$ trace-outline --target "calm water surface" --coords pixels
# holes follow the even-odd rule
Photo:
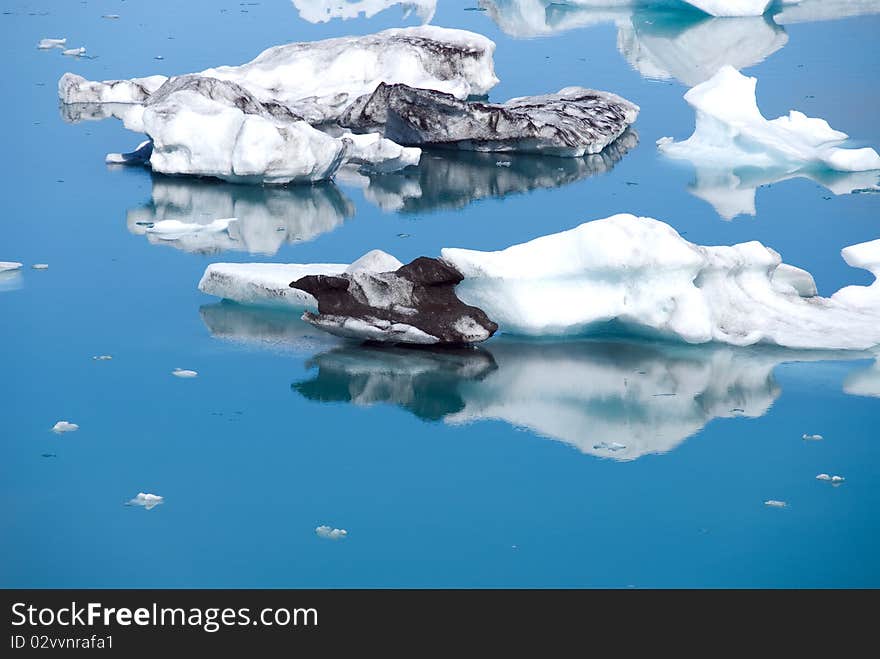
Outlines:
[[[394,7],[372,18],[309,24],[290,2],[18,2],[2,0],[2,176],[5,203],[0,222],[0,259],[25,262],[22,273],[0,280],[0,478],[1,586],[564,586],[880,586],[880,373],[871,356],[651,344],[610,339],[542,343],[500,336],[478,350],[446,353],[371,349],[333,341],[286,315],[223,304],[195,290],[203,269],[213,261],[347,262],[376,247],[405,260],[450,246],[493,250],[622,211],[662,218],[694,242],[716,245],[758,239],[813,273],[822,294],[872,278],[844,264],[839,249],[880,236],[880,196],[833,193],[840,177],[823,174],[780,182],[739,171],[740,185],[725,189],[704,172],[659,157],[655,140],[690,135],[694,115],[680,97],[716,63],[732,60],[758,79],[758,104],[769,118],[797,108],[851,134],[854,144],[880,145],[878,85],[880,15],[820,21],[714,20],[622,10],[598,13],[539,2],[483,2],[486,11],[463,11],[475,4],[440,1],[433,23],[478,31],[497,41],[495,101],[579,84],[617,92],[643,107],[635,129],[612,153],[581,161],[505,156],[511,167],[495,167],[496,156],[427,154],[418,172],[285,190],[153,177],[146,170],[105,167],[104,153],[127,150],[140,140],[115,121],[67,123],[57,107],[56,81],[68,69],[95,79],[179,73],[246,61],[271,44],[363,33],[419,21]],[[239,216],[238,232],[206,242],[152,242],[142,224],[164,218],[206,220]],[[64,37],[96,58],[73,59],[34,48],[40,37]],[[161,494],[166,503],[150,510],[122,505],[140,491]],[[349,530],[337,543],[315,536],[321,523]],[[76,433],[54,435],[48,428],[63,418],[81,425]],[[820,471],[847,477],[840,487],[814,480]],[[171,377],[174,367],[198,370],[196,380]],[[765,507],[768,498],[787,501],[785,510]]]

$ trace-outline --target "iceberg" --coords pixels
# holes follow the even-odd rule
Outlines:
[[[62,48],[66,45],[67,39],[65,38],[42,38],[38,43],[37,48],[42,50],[46,50],[58,48]]]
[[[391,272],[378,272],[365,269],[336,275],[308,275],[290,283],[290,287],[307,293],[318,300],[318,314],[307,310],[302,319],[336,336],[372,341],[395,343],[462,345],[484,341],[495,333],[497,326],[481,309],[464,304],[456,297],[455,286],[463,279],[456,269],[437,259],[421,257]]]
[[[381,82],[398,83],[450,93],[459,99],[486,94],[498,81],[493,68],[494,43],[485,37],[468,31],[428,26],[389,29],[375,34],[282,45],[267,49],[250,62],[239,66],[223,66],[205,70],[196,76],[232,82],[245,90],[261,103],[287,107],[293,114],[315,124],[332,121],[356,98],[371,93]],[[59,98],[65,104],[125,103],[142,104],[168,79],[163,76],[101,82],[88,81],[74,74],[65,74],[59,82]]]
[[[317,310],[317,300],[306,291],[290,287],[291,282],[310,275],[339,275],[349,272],[389,272],[399,269],[403,264],[392,256],[379,250],[373,250],[351,264],[283,264],[261,263],[214,263],[207,267],[198,285],[199,290],[207,294],[242,304],[290,308],[301,310],[308,309]]]
[[[150,510],[155,507],[164,503],[164,497],[150,493],[139,493],[125,504],[128,506],[140,506],[148,510]]]
[[[183,369],[178,367],[172,371],[172,375],[177,377],[186,379],[189,378],[194,378],[198,376],[198,372],[193,370]]]
[[[52,427],[51,431],[58,434],[77,431],[80,425],[66,421],[59,421]]]
[[[377,14],[391,7],[399,5],[404,9],[404,18],[414,15],[424,23],[430,23],[435,13],[437,0],[291,0],[302,19],[314,24],[328,22],[334,19],[346,20],[356,18],[362,15],[366,18],[371,18]]]
[[[392,141],[406,145],[453,148],[480,151],[508,151],[572,157],[598,153],[621,135],[637,118],[639,107],[615,94],[578,87],[568,87],[555,94],[514,98],[502,104],[462,101],[447,93],[399,84],[381,83],[372,94],[359,98],[338,119],[339,124],[356,132],[379,132]]]
[[[617,461],[631,461],[646,455],[668,453],[716,419],[761,418],[783,393],[773,372],[782,363],[841,358],[837,353],[802,352],[766,347],[695,346],[615,340],[525,341],[502,337],[480,347],[463,349],[408,348],[373,345],[342,345],[317,354],[305,363],[311,374],[291,385],[293,392],[311,401],[326,403],[349,403],[360,406],[396,405],[427,422],[441,421],[452,426],[495,420],[529,430],[538,436],[563,443],[584,454]]]
[[[744,76],[730,66],[725,66],[709,80],[689,90],[683,97],[696,111],[696,126],[692,137],[678,143],[667,137],[657,141],[660,151],[669,157],[689,160],[699,166],[729,169],[738,167],[772,171],[775,175],[790,176],[813,171],[861,172],[880,169],[880,155],[872,148],[845,148],[840,145],[849,137],[845,133],[832,129],[826,121],[792,110],[789,115],[770,120],[765,119],[758,108],[755,93],[757,79]]]
[[[288,187],[248,186],[191,178],[173,178],[153,175],[151,202],[127,211],[127,227],[132,234],[145,236],[151,243],[169,245],[185,251],[208,253],[236,250],[256,254],[274,255],[285,243],[309,241],[335,229],[354,214],[354,204],[332,183]],[[195,226],[210,225],[217,218],[237,218],[222,231],[204,232],[179,237],[155,234],[149,229],[167,221],[178,221]]]
[[[0,261],[0,273],[16,271],[21,269],[23,264],[18,262],[10,262]]]
[[[323,525],[316,527],[315,532],[320,538],[334,540],[338,540],[346,538],[348,534],[347,530],[343,529],[333,528],[327,525]]]
[[[765,343],[794,348],[864,350],[880,344],[880,282],[843,288],[830,298],[801,295],[814,289],[803,281],[807,273],[784,268],[776,279],[782,261],[779,254],[756,241],[730,246],[701,246],[686,241],[668,224],[649,218],[620,214],[495,252],[444,248],[440,256],[465,276],[455,292],[464,303],[480,308],[507,333],[541,336],[564,336],[612,330],[657,335],[692,343],[719,342],[737,345]],[[847,263],[876,271],[880,258],[880,240],[844,249]]]

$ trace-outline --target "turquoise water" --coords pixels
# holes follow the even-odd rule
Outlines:
[[[674,44],[721,42],[729,29],[760,36],[735,47],[758,82],[758,104],[769,118],[797,108],[851,134],[856,144],[880,145],[877,80],[880,15],[790,24],[725,22],[624,12],[602,21],[554,4],[542,13],[553,26],[582,26],[526,39],[503,11],[462,11],[473,3],[440,2],[433,23],[481,32],[497,42],[495,100],[579,84],[617,92],[643,107],[626,153],[606,160],[552,162],[515,156],[509,169],[475,155],[432,155],[419,172],[375,181],[365,190],[349,182],[275,191],[151,176],[146,170],[105,167],[104,153],[128,150],[140,140],[115,121],[66,123],[57,106],[55,82],[67,70],[98,79],[190,71],[246,61],[271,44],[374,31],[415,21],[395,7],[368,19],[309,24],[287,0],[242,3],[3,2],[2,175],[6,199],[0,223],[0,259],[26,263],[20,275],[0,281],[2,563],[0,585],[41,587],[344,586],[880,587],[878,399],[872,360],[864,356],[681,346],[621,341],[527,342],[504,336],[465,353],[384,351],[337,343],[286,315],[223,304],[195,290],[206,264],[217,261],[343,262],[379,247],[405,261],[448,245],[491,250],[622,211],[662,218],[694,242],[715,245],[758,239],[814,274],[821,294],[871,279],[839,258],[841,247],[878,237],[880,198],[873,194],[835,194],[808,178],[769,183],[757,188],[755,214],[726,219],[694,193],[694,168],[659,157],[654,142],[661,136],[687,137],[694,115],[681,98],[696,73]],[[236,241],[211,245],[152,244],[137,224],[158,218],[223,217],[248,217]],[[39,38],[64,36],[96,58],[76,60],[34,49]],[[163,495],[165,503],[151,510],[122,505],[141,491]],[[335,543],[314,534],[323,523],[349,532]],[[78,432],[57,435],[48,431],[59,419],[78,423]],[[840,487],[814,479],[820,472],[846,476]],[[175,367],[198,370],[196,379],[174,378]],[[770,498],[789,503],[783,510],[763,505]]]

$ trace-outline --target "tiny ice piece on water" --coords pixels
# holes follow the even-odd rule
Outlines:
[[[820,434],[803,434],[802,439],[808,441],[818,441],[823,440],[823,436]]]
[[[125,505],[134,506],[141,506],[148,510],[149,510],[158,505],[164,503],[164,498],[161,496],[149,493],[141,493],[143,492],[137,494],[137,496],[128,501]]]
[[[106,14],[101,16],[103,17],[101,18],[112,20],[121,18],[120,17],[120,15],[116,14]]]
[[[80,428],[77,424],[66,421],[59,421],[52,427],[51,431],[57,433],[72,432],[77,430]]]
[[[100,355],[98,356],[93,356],[93,360],[102,361],[112,360],[112,356],[110,355]]]
[[[62,55],[70,56],[75,57],[79,57],[85,54],[86,50],[86,47],[77,47],[79,48],[67,49],[62,51]]]
[[[45,270],[49,268],[48,264],[42,263],[32,264],[32,269],[37,270]]]
[[[347,531],[344,529],[333,528],[327,525],[323,525],[316,527],[315,531],[318,536],[325,539],[338,540],[347,537]]]
[[[39,41],[37,48],[39,49],[46,50],[54,48],[58,48],[63,47],[66,43],[66,38],[44,38]]]
[[[771,500],[764,501],[765,506],[781,508],[784,508],[788,506],[786,502],[778,500]]]
[[[832,479],[830,475],[826,473],[821,473],[816,476],[816,479],[822,481],[831,481]]]
[[[831,482],[835,484],[837,484],[841,483],[846,480],[845,479],[844,477],[837,475],[831,477]]]
[[[0,261],[0,272],[12,271],[20,269],[22,267],[22,263],[14,262],[8,262]]]
[[[197,371],[178,368],[175,368],[172,372],[173,375],[182,378],[194,378],[198,375]]]

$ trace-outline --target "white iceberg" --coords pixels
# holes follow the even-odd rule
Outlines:
[[[66,45],[67,39],[65,38],[42,38],[38,43],[37,48],[43,50],[53,49],[58,48],[62,48]]]
[[[765,505],[769,507],[784,508],[788,506],[787,502],[779,500],[775,500],[771,499],[764,502]]]
[[[689,90],[683,97],[696,111],[696,126],[693,136],[679,143],[665,137],[657,141],[660,151],[669,157],[689,160],[699,166],[729,168],[746,167],[782,172],[790,176],[800,172],[814,170],[832,170],[844,172],[858,172],[880,169],[880,155],[872,148],[845,148],[840,145],[848,138],[847,134],[832,129],[826,121],[795,111],[773,120],[765,119],[758,108],[755,94],[756,78],[743,76],[731,66],[725,66],[709,80]]]
[[[92,360],[99,361],[108,361],[113,359],[111,355],[99,355],[97,356],[93,356]]]
[[[253,60],[240,66],[225,66],[204,70],[199,76],[236,83],[262,103],[281,105],[313,124],[332,121],[355,99],[374,90],[380,82],[399,83],[446,92],[463,99],[469,96],[486,94],[498,81],[493,68],[494,43],[485,37],[468,31],[428,26],[389,29],[375,34],[282,45],[267,49]],[[59,97],[64,104],[93,103],[118,103],[141,104],[168,79],[163,76],[93,83],[73,74],[65,74],[59,82]]]
[[[141,492],[139,493],[125,504],[129,506],[139,506],[143,507],[147,510],[149,510],[164,503],[164,497],[154,494]]]
[[[23,264],[18,262],[10,262],[0,261],[0,273],[5,272],[17,271],[17,270],[21,269]]]
[[[346,538],[348,534],[347,530],[335,528],[325,525],[316,527],[315,531],[318,536],[324,539],[337,540]]]
[[[62,55],[75,57],[79,57],[83,56],[86,52],[86,47],[78,47],[77,48],[67,49],[62,51]]]
[[[286,243],[312,240],[339,227],[348,218],[354,215],[354,205],[334,184],[328,183],[305,186],[278,187],[274,186],[249,186],[190,178],[153,177],[151,202],[127,212],[127,229],[135,235],[145,235],[151,243],[169,245],[182,250],[203,253],[213,253],[229,250],[238,250],[256,254],[273,255]],[[178,238],[150,233],[150,228],[168,220],[178,220],[187,224],[208,225],[218,218],[238,218],[220,232],[200,232]]]
[[[175,242],[187,251],[201,251],[205,245],[211,246],[215,241],[217,234],[227,234],[230,225],[237,222],[237,218],[225,218],[214,220],[205,224],[186,222],[178,220],[162,220],[145,229],[145,233],[158,241],[166,241]]]
[[[414,15],[424,23],[429,23],[435,14],[437,0],[291,0],[302,19],[314,24],[328,22],[334,19],[347,20],[357,18],[362,15],[366,18],[370,18],[391,7],[399,5],[404,9],[404,18]]]
[[[802,434],[802,440],[807,441],[820,441],[825,438],[820,434]]]
[[[198,372],[193,370],[183,369],[178,367],[172,371],[172,375],[181,378],[194,378],[198,376]]]
[[[388,272],[400,268],[403,264],[392,256],[379,250],[373,250],[351,264],[282,264],[260,263],[215,263],[208,266],[198,285],[199,290],[207,294],[239,303],[263,306],[279,306],[302,310],[317,310],[317,302],[312,295],[302,290],[290,288],[290,283],[308,275],[334,275],[362,270],[370,272]]]
[[[79,427],[77,424],[66,421],[59,421],[52,427],[51,431],[59,434],[62,433],[78,431]]]
[[[738,345],[765,343],[794,348],[833,349],[867,349],[880,344],[880,304],[876,303],[880,284],[846,287],[830,298],[801,295],[812,288],[803,281],[805,274],[784,268],[778,281],[775,276],[782,262],[779,254],[756,241],[730,246],[701,246],[686,241],[671,226],[654,219],[620,214],[495,252],[443,248],[442,257],[466,277],[455,292],[463,302],[480,308],[507,333],[551,336],[574,335],[615,328],[675,338],[692,344],[714,341]],[[849,249],[847,260],[856,263],[880,262],[880,240]]]
[[[42,263],[36,263],[31,266],[33,270],[46,270],[49,268],[48,264]]]

